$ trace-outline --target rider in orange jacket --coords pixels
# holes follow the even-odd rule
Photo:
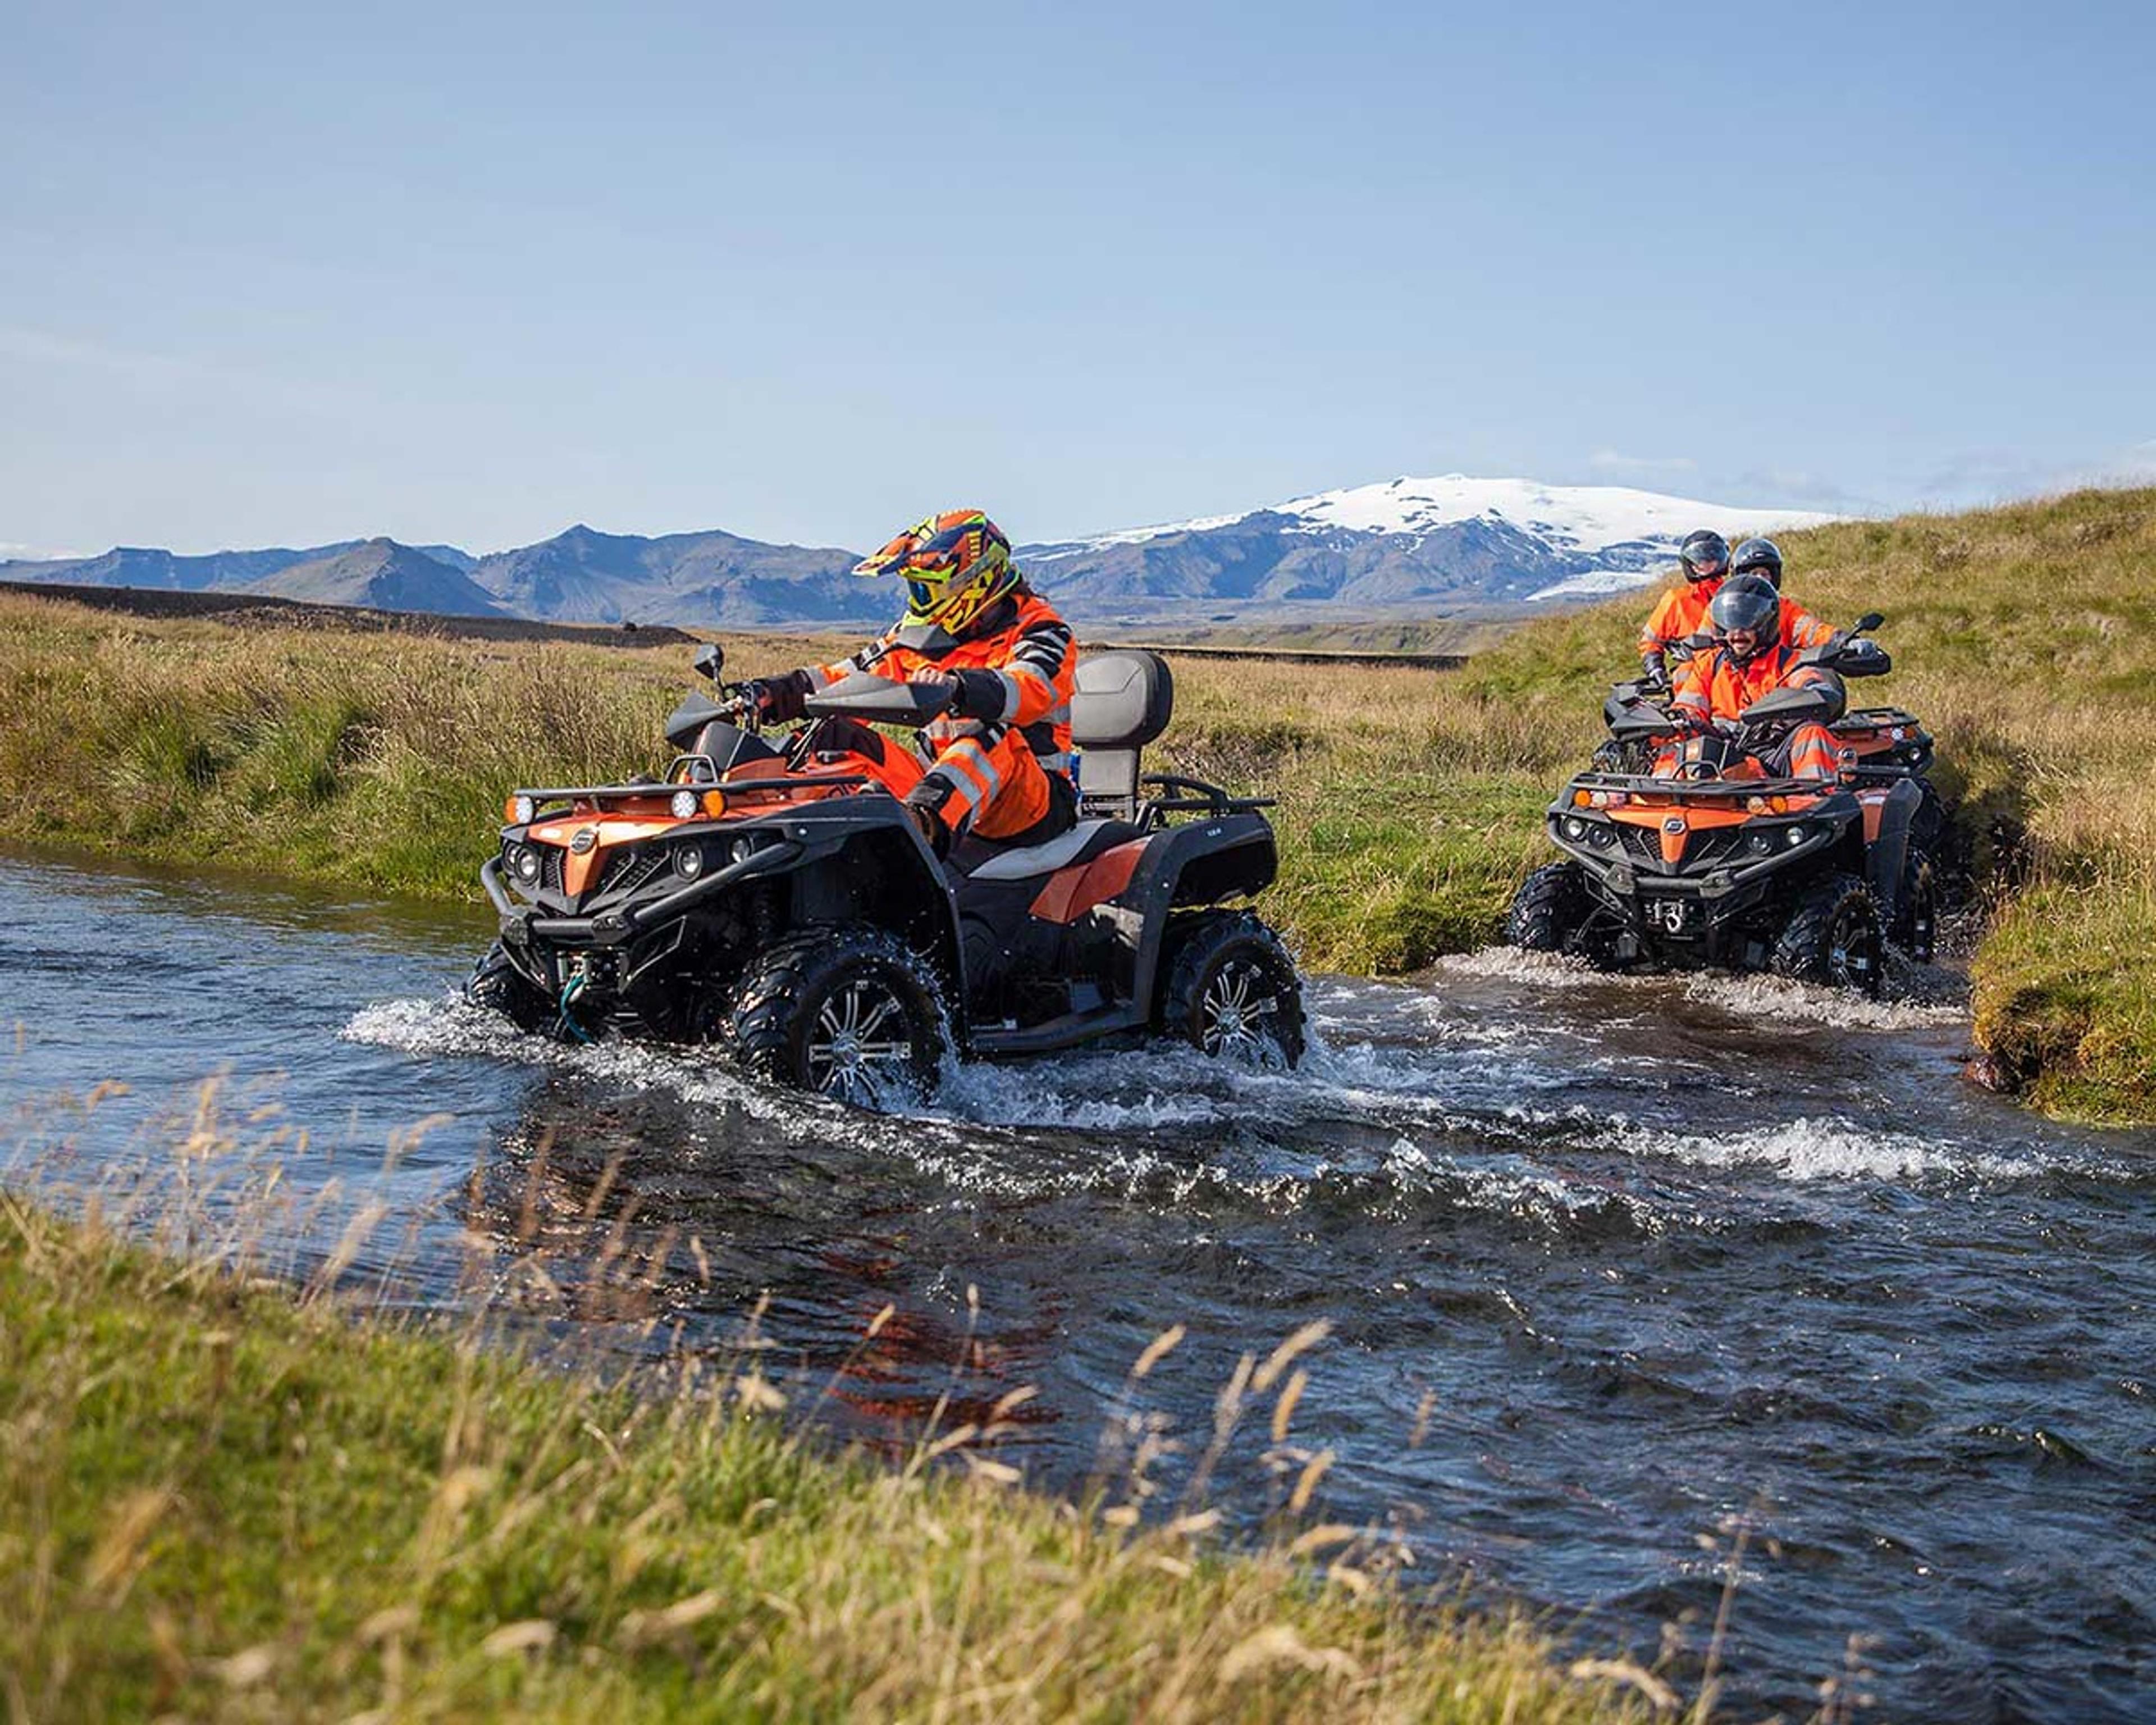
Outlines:
[[[872,577],[895,572],[907,583],[908,605],[900,621],[877,640],[840,662],[798,670],[746,685],[765,718],[782,722],[798,718],[808,696],[858,671],[940,689],[947,704],[921,736],[927,770],[904,800],[940,855],[962,834],[1004,847],[1043,844],[1075,824],[1077,803],[1070,771],[1070,702],[1075,687],[1075,644],[1069,625],[1029,587],[1011,558],[1009,540],[983,511],[957,509],[932,516],[903,532],[855,567],[855,573]]]
[[[1753,536],[1741,542],[1728,562],[1728,578],[1753,572],[1764,578],[1779,596],[1784,565],[1778,546],[1771,539]],[[1833,629],[1786,596],[1779,598],[1780,639],[1801,648],[1823,644],[1834,633]]]
[[[1670,655],[1675,652],[1681,662],[1690,651],[1684,644],[1705,627],[1708,606],[1728,572],[1730,550],[1727,541],[1717,532],[1702,529],[1686,535],[1678,553],[1685,584],[1666,592],[1642,629],[1639,646],[1645,682],[1664,689],[1671,685]]]
[[[1759,574],[1733,575],[1721,587],[1708,610],[1717,643],[1710,651],[1695,655],[1681,670],[1671,712],[1693,733],[1729,733],[1747,708],[1776,688],[1807,686],[1829,680],[1826,673],[1800,662],[1804,648],[1782,636],[1782,602],[1770,583]],[[1769,777],[1831,780],[1839,773],[1840,748],[1825,725],[1810,721],[1794,727],[1777,747],[1758,759]],[[1656,764],[1657,775],[1671,776],[1677,768],[1673,750]]]

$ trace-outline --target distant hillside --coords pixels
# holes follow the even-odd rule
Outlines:
[[[646,537],[603,533],[580,524],[547,541],[480,559],[473,578],[505,607],[521,614],[562,621],[672,623],[746,626],[839,624],[869,627],[888,622],[893,599],[888,587],[851,576],[859,554],[841,549],[772,545],[719,531]]]
[[[45,583],[191,592],[271,592],[269,582],[290,568],[331,559],[366,545],[392,542],[352,540],[308,548],[277,547],[184,556],[157,547],[116,547],[95,557],[0,561],[0,581]],[[458,572],[468,572],[477,560],[454,547],[429,546],[410,549]]]
[[[310,603],[367,607],[377,609],[459,615],[497,616],[506,614],[480,587],[456,568],[412,548],[381,537],[325,557],[287,567],[253,585],[252,591]]]

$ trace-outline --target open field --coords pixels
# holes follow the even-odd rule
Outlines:
[[[361,1320],[331,1301],[151,1254],[96,1223],[69,1224],[0,1193],[0,1689],[11,1720],[116,1719],[1031,1719],[1548,1721],[1645,1719],[1661,1680],[1633,1668],[1566,1670],[1539,1631],[1416,1597],[1384,1539],[1298,1519],[1259,1550],[1223,1555],[1202,1510],[1137,1517],[1111,1486],[1096,1514],[1015,1491],[990,1428],[929,1426],[894,1464],[832,1454],[806,1437],[758,1352],[668,1361],[665,1393],[649,1399],[542,1369],[460,1336]],[[1260,1353],[1244,1385],[1253,1417],[1285,1428],[1304,1377]]]
[[[213,621],[126,619],[33,598],[0,597],[0,804],[13,834],[177,863],[198,859],[477,903],[476,865],[491,850],[503,794],[516,784],[612,778],[659,764],[658,722],[686,685],[682,652],[222,627]],[[2116,1121],[2156,1119],[2156,793],[2141,762],[2156,713],[2156,491],[2096,492],[1971,515],[1843,524],[1789,537],[1789,591],[1831,619],[1881,608],[1897,671],[1859,694],[1912,706],[1939,737],[1942,783],[1960,797],[1989,924],[1974,963],[1979,1038],[1999,1078],[2056,1111]],[[1529,623],[1460,671],[1187,660],[1178,668],[1178,716],[1154,763],[1279,796],[1283,873],[1270,906],[1315,968],[1397,972],[1494,937],[1514,884],[1544,853],[1539,810],[1597,737],[1601,693],[1630,666],[1644,595]],[[803,661],[811,644],[760,634],[742,639],[735,670],[747,675]]]

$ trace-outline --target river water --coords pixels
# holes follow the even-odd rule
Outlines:
[[[1492,1599],[1524,1599],[1592,1649],[1625,1649],[1696,1680],[1714,1613],[1729,1603],[1725,1665],[1738,1716],[1812,1711],[1822,1681],[1856,1664],[1881,1718],[2082,1721],[2156,1719],[2156,1136],[2054,1127],[1959,1081],[1968,1024],[1954,1005],[1869,1004],[1767,981],[1609,980],[1497,952],[1448,962],[1407,983],[1316,979],[1317,1051],[1296,1074],[1236,1072],[1158,1045],[968,1071],[911,1116],[873,1117],[752,1087],[695,1051],[561,1048],[515,1035],[454,999],[486,918],[218,880],[148,877],[18,857],[0,946],[0,1080],[10,1099],[0,1178],[63,1199],[179,1192],[204,1218],[276,1170],[275,1204],[254,1209],[252,1251],[420,1309],[511,1311],[546,1335],[636,1358],[737,1350],[752,1323],[777,1384],[850,1438],[898,1448],[947,1395],[947,1425],[1031,1385],[991,1454],[1050,1490],[1152,1488],[1147,1515],[1203,1502],[1253,1527],[1309,1485],[1307,1517],[1383,1531],[1378,1557]],[[1308,1378],[1276,1441],[1282,1370],[1205,1461],[1237,1363],[1318,1322],[1329,1330],[1293,1363]],[[1173,1325],[1183,1337],[1137,1378],[1132,1363]]]

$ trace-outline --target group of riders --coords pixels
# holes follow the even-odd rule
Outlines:
[[[1687,535],[1679,548],[1683,583],[1664,594],[1640,633],[1641,695],[1663,700],[1681,734],[1736,736],[1744,710],[1777,688],[1804,686],[1825,680],[1827,675],[1805,661],[1806,649],[1825,644],[1835,632],[1780,591],[1784,562],[1778,546],[1765,537],[1746,538],[1732,552],[1723,535],[1704,528]],[[1839,747],[1825,726],[1810,721],[1794,726],[1760,761],[1771,777],[1829,780],[1839,771]],[[1676,771],[1680,751],[1671,747],[1657,760],[1656,772],[1666,777]]]
[[[757,680],[744,686],[763,721],[784,723],[802,716],[808,698],[849,675],[864,670],[930,691],[941,709],[924,733],[931,764],[904,802],[939,858],[963,843],[973,851],[1041,845],[1069,830],[1076,822],[1070,721],[1077,650],[1070,627],[1021,575],[1005,534],[980,510],[956,510],[933,516],[906,530],[855,567],[857,575],[896,577],[905,583],[908,600],[901,619],[880,638],[844,660]],[[1813,682],[1823,674],[1803,662],[1804,649],[1825,643],[1834,632],[1780,591],[1783,557],[1771,539],[1748,538],[1732,551],[1722,534],[1704,529],[1686,536],[1679,551],[1684,583],[1662,597],[1640,634],[1644,694],[1663,701],[1682,735],[1734,734],[1740,714],[1769,691]],[[1798,725],[1761,762],[1773,776],[1830,779],[1837,770],[1837,746],[1823,725]],[[1666,750],[1656,770],[1675,772],[1677,750]]]

